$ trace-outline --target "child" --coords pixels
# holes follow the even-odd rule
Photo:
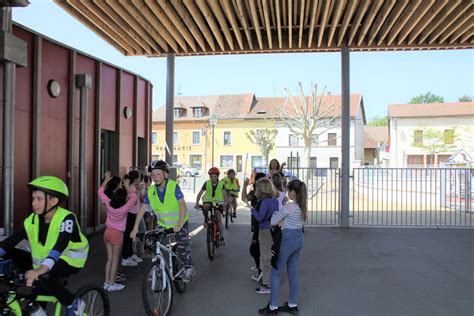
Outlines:
[[[125,286],[121,284],[115,283],[115,279],[119,258],[122,251],[122,248],[126,223],[126,218],[129,211],[137,201],[137,197],[136,193],[130,190],[129,179],[125,179],[123,182],[125,189],[119,188],[115,191],[111,199],[104,193],[106,185],[111,179],[111,175],[110,171],[107,171],[103,182],[98,191],[99,198],[107,207],[106,229],[104,233],[104,241],[106,245],[107,255],[107,260],[105,268],[105,276],[104,289],[108,291],[117,291],[122,290]],[[128,194],[129,196],[127,201]]]
[[[87,259],[89,247],[88,241],[81,231],[75,214],[59,206],[65,202],[69,194],[68,188],[62,180],[53,176],[42,176],[27,184],[31,191],[33,212],[25,220],[22,229],[0,243],[0,256],[6,259],[12,259],[31,270],[26,272],[25,277],[27,286],[32,286],[33,281],[37,281],[37,285],[33,290],[33,295],[44,294],[51,295],[57,298],[61,305],[66,306],[66,316],[82,315],[85,307],[84,301],[74,296],[63,284],[60,279],[77,273],[83,268]],[[30,242],[31,252],[28,257],[26,252],[20,250],[16,251],[13,249],[22,239],[26,239]],[[49,278],[38,278],[45,273],[49,273]]]
[[[288,196],[293,201],[288,203],[282,208],[273,214],[271,221],[271,225],[277,225],[283,220],[282,231],[282,236],[277,263],[277,268],[272,268],[271,277],[271,299],[267,306],[259,310],[259,313],[276,314],[280,311],[293,314],[298,311],[297,301],[298,287],[298,269],[299,255],[303,245],[303,237],[302,228],[307,216],[307,191],[305,183],[299,180],[294,180],[288,183]],[[286,265],[289,282],[290,296],[289,301],[282,306],[278,307],[280,283],[281,273]]]
[[[211,205],[217,206],[221,206],[221,211],[214,212],[217,219],[217,229],[220,235],[220,242],[223,247],[225,245],[223,232],[222,225],[222,215],[225,211],[225,207],[224,203],[227,199],[227,193],[224,187],[223,181],[219,180],[220,170],[216,167],[211,167],[208,172],[210,179],[205,182],[197,196],[196,201],[195,208],[198,209],[200,200],[203,195],[203,204],[204,208],[203,213],[206,225],[209,220],[208,215],[209,210],[211,207]]]
[[[276,195],[276,191],[271,181],[267,178],[262,178],[256,182],[256,196],[258,200],[257,206],[251,208],[252,215],[256,218],[259,223],[259,240],[261,256],[261,269],[263,273],[261,284],[256,290],[257,293],[262,294],[270,294],[270,287],[269,283],[270,279],[270,265],[271,257],[272,235],[271,235],[269,222],[273,213],[278,210],[278,201],[275,196]]]
[[[288,198],[285,191],[283,187],[283,179],[280,173],[275,173],[271,175],[272,184],[273,183],[275,187],[278,192],[277,199],[279,203],[279,209],[285,204],[287,203],[288,199]]]
[[[229,169],[227,172],[227,176],[223,178],[224,184],[224,188],[225,188],[228,195],[232,195],[233,196],[232,205],[233,211],[232,209],[232,214],[233,218],[236,218],[237,202],[238,195],[240,190],[240,186],[239,181],[236,177],[236,173],[234,169]]]

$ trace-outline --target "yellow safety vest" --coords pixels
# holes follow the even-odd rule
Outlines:
[[[206,185],[206,190],[205,194],[203,198],[203,202],[206,203],[218,204],[222,204],[224,202],[224,198],[222,192],[224,185],[223,181],[219,180],[216,188],[214,196],[212,196],[213,189],[212,188],[212,182],[211,180],[207,180]]]
[[[229,191],[228,193],[233,195],[234,196],[238,196],[238,192],[235,191],[239,191],[238,180],[237,178],[229,179],[231,178],[226,176],[224,179],[224,185],[225,189]]]
[[[158,187],[155,185],[151,185],[148,190],[148,198],[151,206],[153,210],[157,215],[157,222],[161,227],[170,228],[176,227],[179,223],[180,213],[180,206],[178,201],[175,196],[175,192],[177,184],[175,180],[167,180],[165,190],[164,202],[161,202],[159,198],[157,193]],[[189,214],[186,213],[185,221],[189,220]]]
[[[34,212],[24,220],[24,225],[31,248],[32,261],[35,269],[39,267],[44,259],[46,259],[58,240],[62,224],[64,220],[69,214],[73,214],[76,223],[79,227],[75,214],[65,209],[58,207],[50,223],[46,239],[46,243],[43,245],[39,240],[39,220]],[[88,241],[79,228],[79,233],[81,240],[80,242],[76,242],[70,241],[65,249],[59,257],[73,267],[80,268],[84,267],[87,258],[89,247]]]

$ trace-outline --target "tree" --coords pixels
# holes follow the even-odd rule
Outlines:
[[[416,104],[435,103],[444,103],[444,98],[440,96],[436,96],[430,92],[425,93],[427,94],[423,94],[412,98],[409,102],[411,104]]]
[[[434,157],[436,154],[453,150],[455,147],[454,142],[456,138],[455,127],[451,127],[451,129],[443,131],[429,128],[425,127],[417,131],[421,131],[419,140],[414,139],[412,146],[419,148],[428,153],[431,157],[432,164],[434,161]]]
[[[388,126],[388,117],[386,116],[384,117],[376,116],[366,125],[371,126]]]
[[[262,154],[263,160],[263,165],[267,164],[270,151],[274,148],[275,142],[275,138],[277,134],[277,129],[258,129],[256,130],[252,130],[246,133],[246,137],[254,144],[258,146]]]
[[[464,95],[458,98],[458,102],[472,102],[472,97],[467,95]]]
[[[340,116],[341,109],[332,102],[328,104],[328,100],[323,97],[326,95],[326,88],[324,87],[320,95],[318,95],[318,84],[312,84],[312,93],[310,97],[305,96],[301,83],[299,81],[297,90],[298,92],[298,97],[293,97],[287,88],[288,96],[287,101],[289,100],[290,104],[285,104],[277,106],[276,110],[278,117],[282,124],[288,127],[290,131],[304,141],[304,150],[305,166],[309,167],[312,147],[320,143],[319,136],[325,133],[329,130],[337,128],[340,126],[339,120],[335,120]]]

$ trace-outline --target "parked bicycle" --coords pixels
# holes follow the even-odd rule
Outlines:
[[[173,242],[174,233],[173,229],[167,229],[160,227],[158,229],[144,233],[137,234],[137,238],[145,241],[145,246],[153,248],[155,253],[152,259],[152,264],[146,273],[143,280],[142,287],[142,294],[144,306],[147,314],[156,316],[166,315],[170,312],[173,301],[173,286],[177,293],[183,293],[186,288],[186,284],[183,279],[185,269],[183,263],[176,252],[177,245]]]
[[[208,217],[209,219],[206,224],[207,233],[206,234],[207,252],[210,260],[214,260],[213,259],[215,255],[215,250],[221,246],[221,237],[219,232],[217,228],[217,219],[216,212],[222,212],[222,205],[216,206],[212,204],[208,211]],[[199,208],[204,211],[204,206],[199,204]]]
[[[62,306],[55,297],[46,295],[39,295],[33,298],[32,291],[32,287],[26,286],[26,280],[23,274],[16,273],[13,267],[13,261],[11,260],[0,261],[0,315],[14,315],[19,316],[26,315],[30,315],[32,308],[39,308],[38,303],[54,304],[54,316],[61,316]],[[110,316],[110,307],[108,297],[101,286],[93,284],[86,284],[79,288],[74,295],[84,301],[85,305],[83,316]],[[44,274],[39,278],[47,278],[49,274]],[[67,279],[61,280],[67,285]]]

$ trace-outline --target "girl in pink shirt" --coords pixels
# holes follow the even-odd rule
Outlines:
[[[117,291],[123,289],[125,286],[121,284],[115,283],[115,276],[117,271],[118,261],[122,250],[124,230],[125,230],[127,214],[132,207],[137,203],[137,193],[130,190],[129,180],[125,179],[123,182],[124,188],[117,189],[113,194],[112,198],[109,198],[104,192],[107,183],[112,179],[110,171],[106,171],[104,180],[98,191],[99,198],[106,205],[107,209],[106,229],[104,233],[104,241],[106,245],[107,255],[107,260],[105,268],[105,278],[104,289],[108,291]]]

